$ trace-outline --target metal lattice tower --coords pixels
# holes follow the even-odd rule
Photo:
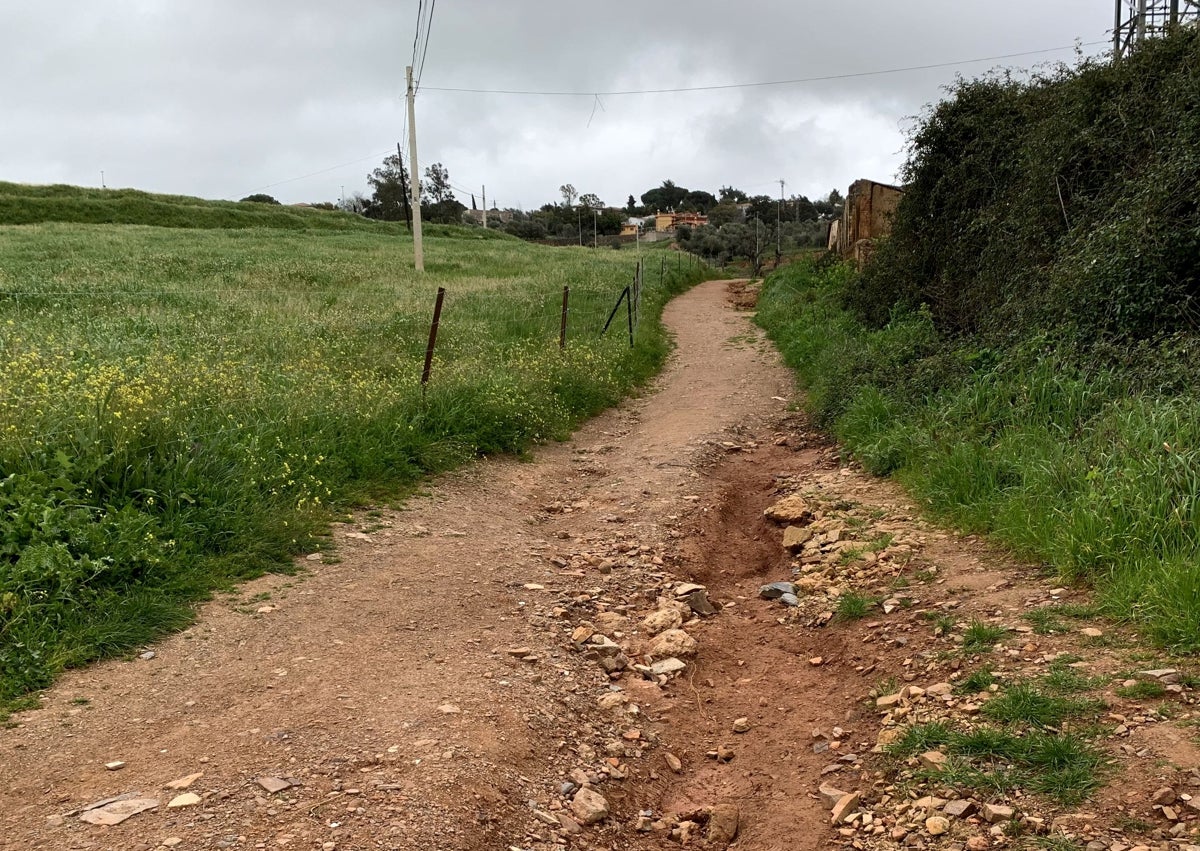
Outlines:
[[[1183,24],[1200,22],[1200,0],[1115,0],[1114,58],[1118,59],[1128,54],[1136,45],[1147,38],[1158,37]]]

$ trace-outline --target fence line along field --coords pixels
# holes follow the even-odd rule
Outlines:
[[[615,401],[658,369],[668,349],[657,316],[668,295],[704,275],[693,263],[647,263],[637,336],[599,331],[638,263],[632,251],[543,248],[467,227],[435,230],[426,241],[426,274],[412,272],[411,243],[403,231],[332,212],[338,226],[229,226],[225,204],[198,217],[199,228],[52,222],[0,226],[0,708],[45,685],[63,668],[126,650],[190,621],[192,603],[211,589],[289,562],[289,556],[318,549],[333,506],[398,492],[406,483],[479,453],[521,452],[537,441],[564,436],[573,424]],[[419,384],[437,287],[447,288],[430,383]],[[563,286],[570,286],[567,346],[559,348]],[[69,192],[46,218],[71,218]]]

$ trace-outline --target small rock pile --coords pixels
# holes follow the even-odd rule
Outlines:
[[[919,559],[928,538],[912,531],[924,527],[906,513],[873,511],[841,500],[821,496],[822,485],[831,490],[829,483],[820,478],[806,483],[806,491],[788,493],[764,511],[764,516],[782,528],[782,547],[793,556],[790,580],[764,584],[760,590],[761,598],[777,601],[788,610],[784,620],[822,627],[831,620],[839,599],[852,589],[885,587],[906,571],[924,570],[934,574],[938,568]],[[900,598],[889,598],[881,603],[886,613],[902,604]],[[793,484],[786,480],[780,487],[785,490]]]

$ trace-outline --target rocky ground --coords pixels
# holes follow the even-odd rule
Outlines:
[[[333,551],[309,555],[302,576],[264,578],[204,607],[194,627],[136,656],[71,673],[0,735],[0,849],[553,849],[1086,848],[1090,851],[1200,848],[1200,761],[1192,725],[1198,716],[1190,660],[1171,659],[1095,615],[1086,596],[971,538],[954,535],[922,519],[898,488],[863,475],[789,407],[791,379],[747,317],[752,288],[713,281],[674,301],[666,314],[680,345],[654,392],[589,423],[568,443],[543,449],[532,463],[490,459],[443,480],[401,508],[363,513],[337,529]]]

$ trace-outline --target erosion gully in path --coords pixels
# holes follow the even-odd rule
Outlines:
[[[541,448],[531,462],[490,458],[439,480],[400,509],[365,513],[336,530],[334,552],[308,556],[301,575],[264,577],[204,606],[194,626],[132,658],[69,673],[0,735],[0,849],[296,848],[301,849],[646,849],[691,846],[813,850],[845,842],[882,848],[904,815],[875,830],[864,816],[835,831],[819,783],[869,790],[873,779],[860,761],[879,736],[878,712],[863,697],[885,673],[916,680],[917,619],[828,624],[826,581],[792,611],[757,597],[760,583],[789,578],[792,560],[762,510],[791,489],[806,489],[835,515],[866,504],[882,545],[839,562],[862,578],[921,570],[938,600],[955,607],[977,594],[980,611],[1060,592],[978,546],[926,528],[893,488],[840,466],[836,452],[787,408],[793,381],[723,282],[714,280],[674,300],[664,313],[678,348],[650,392],[585,424],[569,442]],[[684,581],[706,585],[695,614],[675,593]],[[978,819],[954,827],[959,839],[988,835]],[[656,674],[649,665],[675,656],[687,664],[681,671]],[[826,532],[818,554],[839,553],[838,534]]]

